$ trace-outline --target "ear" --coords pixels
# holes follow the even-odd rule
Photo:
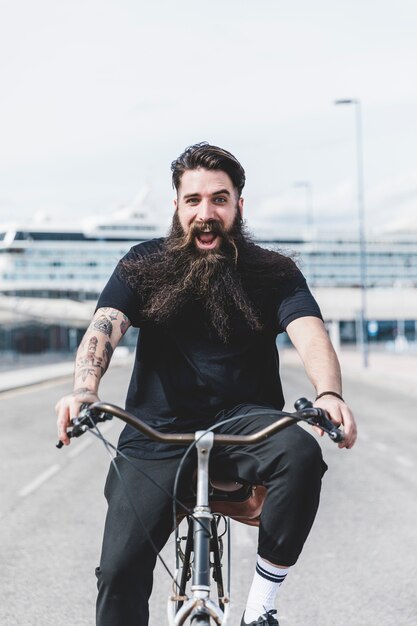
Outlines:
[[[177,211],[178,207],[178,205],[177,198],[174,198],[173,200],[174,210]]]
[[[238,201],[238,208],[241,218],[243,218],[243,214],[244,200],[241,196]]]

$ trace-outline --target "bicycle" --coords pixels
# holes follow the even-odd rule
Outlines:
[[[177,500],[174,486],[174,514],[176,571],[173,576],[163,561],[165,567],[172,577],[173,589],[168,599],[167,614],[169,626],[182,626],[189,617],[192,626],[209,626],[214,623],[220,626],[228,626],[230,615],[230,576],[231,568],[230,535],[230,518],[252,525],[258,526],[266,490],[263,486],[222,483],[210,480],[209,471],[210,451],[214,445],[253,445],[297,422],[304,422],[322,429],[336,444],[344,439],[343,432],[334,425],[324,410],[313,407],[312,403],[302,397],[294,403],[296,412],[273,411],[281,415],[276,421],[251,435],[228,435],[214,434],[213,431],[218,424],[207,430],[193,433],[160,433],[135,416],[112,404],[101,402],[82,406],[79,416],[71,420],[70,438],[78,437],[88,431],[93,431],[109,447],[116,449],[104,439],[97,427],[98,423],[118,417],[155,441],[188,445],[187,454],[195,445],[197,453],[195,504],[190,509],[190,503],[182,503]],[[226,586],[224,581],[222,561],[225,535],[226,536],[228,561]],[[189,526],[186,536],[179,537],[179,522],[185,517]],[[217,587],[217,603],[211,597],[211,572]],[[191,593],[187,596],[187,584],[192,578]],[[220,534],[219,528],[223,521],[225,530]],[[185,544],[184,550],[181,545],[182,540]],[[56,447],[62,447],[62,441]],[[239,415],[231,419],[239,419]],[[177,505],[182,508],[178,512]]]

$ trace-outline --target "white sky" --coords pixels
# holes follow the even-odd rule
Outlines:
[[[147,181],[151,186],[155,218],[167,224],[171,210],[170,162],[188,145],[204,139],[229,149],[240,159],[247,173],[246,209],[249,225],[257,220],[282,227],[301,227],[305,220],[304,192],[292,184],[303,179],[312,183],[315,223],[329,226],[356,226],[356,179],[354,106],[334,107],[335,98],[360,98],[363,110],[366,212],[368,225],[373,226],[410,218],[417,220],[417,2],[413,0],[212,0],[203,3],[193,0],[0,0],[0,221],[28,217],[41,210],[56,218],[71,219],[93,213],[105,214],[128,201]]]

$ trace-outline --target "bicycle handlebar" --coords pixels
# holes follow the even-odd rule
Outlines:
[[[249,445],[257,443],[265,439],[279,431],[299,421],[304,421],[323,430],[336,444],[344,440],[344,433],[333,423],[325,410],[314,407],[310,401],[304,398],[300,398],[295,403],[296,413],[285,414],[274,422],[256,433],[249,435],[230,435],[214,434],[213,445]],[[102,402],[97,402],[93,404],[82,404],[79,416],[71,420],[72,430],[67,433],[70,438],[79,437],[89,429],[94,428],[96,424],[117,417],[141,432],[152,440],[165,443],[176,443],[182,445],[188,445],[195,441],[195,433],[161,433],[145,423],[139,418],[115,405]],[[60,441],[55,447],[61,448],[64,444]]]

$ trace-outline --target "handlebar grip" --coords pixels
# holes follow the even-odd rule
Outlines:
[[[60,441],[56,444],[56,448],[58,449],[61,449],[64,445],[62,441]],[[70,439],[73,436],[71,431],[69,431],[68,433],[67,431],[67,435]]]
[[[295,401],[294,406],[297,412],[307,408],[313,408],[313,403],[304,397],[302,397]]]
[[[80,408],[79,415],[71,419],[69,426],[73,428],[66,433],[69,438],[76,438],[82,435],[90,428],[94,427],[99,422],[107,421],[112,419],[113,415],[109,413],[100,412],[90,409],[93,403],[81,403]],[[60,440],[56,445],[56,449],[61,449],[64,445]]]
[[[311,424],[318,427],[322,427],[331,439],[336,443],[342,442],[344,439],[344,434],[331,420],[326,412],[320,409],[316,409],[318,412],[316,419],[310,421],[309,418],[307,421]],[[294,406],[296,411],[300,412],[304,410],[314,408],[313,403],[306,398],[302,397],[295,401]]]

